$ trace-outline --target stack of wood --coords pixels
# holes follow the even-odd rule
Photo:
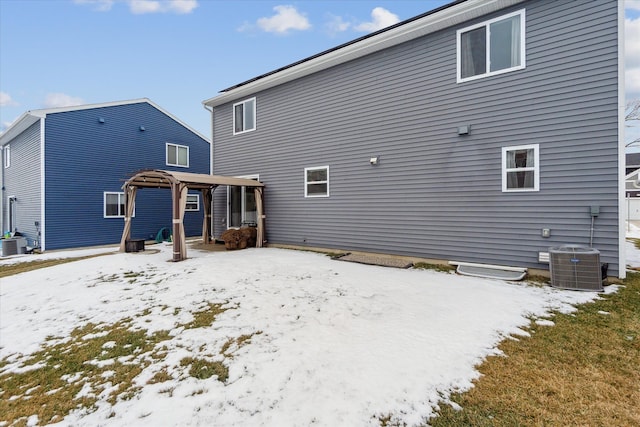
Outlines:
[[[221,234],[221,238],[225,243],[225,248],[228,250],[244,249],[248,247],[256,247],[257,229],[254,227],[244,227],[239,229],[230,229]]]

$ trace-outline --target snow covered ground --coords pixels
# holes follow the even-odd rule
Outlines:
[[[171,331],[172,340],[161,343],[169,348],[166,359],[147,367],[136,381],[143,388],[135,397],[112,406],[102,399],[97,410],[88,414],[79,412],[69,415],[58,425],[89,426],[353,426],[378,425],[377,416],[390,414],[395,421],[416,425],[433,415],[435,406],[455,391],[468,389],[479,375],[474,366],[496,351],[496,346],[505,336],[523,334],[532,316],[551,328],[550,310],[573,311],[574,305],[598,298],[596,293],[571,291],[419,270],[403,270],[337,261],[320,254],[271,248],[226,252],[205,252],[189,249],[189,259],[178,263],[169,262],[172,247],[162,243],[136,254],[116,253],[3,278],[0,285],[0,357],[15,362],[20,354],[36,352],[49,336],[65,337],[75,328],[91,322],[111,324],[129,316],[140,329]],[[236,349],[233,357],[223,359],[230,372],[226,384],[213,377],[202,381],[180,374],[179,360],[186,356],[196,357],[217,352],[228,339],[258,332],[249,343]],[[202,309],[211,301],[232,308],[219,315],[211,327],[191,329],[175,326],[191,321],[192,313]],[[6,263],[114,250],[102,248],[83,251],[61,252],[0,260],[0,268]],[[153,385],[146,383],[164,365],[174,379]],[[17,363],[9,363],[2,371],[17,369]],[[125,273],[137,273],[134,283]],[[615,286],[608,286],[605,292],[615,292]],[[161,393],[170,386],[172,393]]]

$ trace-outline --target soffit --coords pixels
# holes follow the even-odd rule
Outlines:
[[[456,2],[416,19],[414,18],[373,34],[295,63],[291,65],[244,82],[225,90],[221,94],[202,102],[205,106],[214,107],[305,76],[411,40],[451,27],[525,1],[526,0],[468,0],[463,2]]]

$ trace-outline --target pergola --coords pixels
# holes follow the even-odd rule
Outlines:
[[[254,188],[257,211],[257,230],[256,247],[262,247],[264,238],[263,190],[264,184],[258,181],[242,178],[161,170],[143,170],[136,173],[122,185],[125,195],[125,210],[124,227],[120,245],[120,252],[125,251],[126,243],[130,238],[131,232],[131,220],[134,211],[136,192],[138,188],[166,188],[171,190],[172,198],[173,261],[180,261],[186,258],[187,252],[183,222],[188,190],[193,189],[200,190],[202,194],[204,213],[202,236],[203,243],[210,243],[210,231],[212,200],[212,193],[219,186],[241,186]]]

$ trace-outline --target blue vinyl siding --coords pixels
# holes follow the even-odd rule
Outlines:
[[[49,114],[45,121],[45,163],[46,233],[47,249],[52,249],[116,243],[120,241],[123,225],[123,218],[104,218],[104,192],[120,192],[123,181],[140,169],[159,169],[184,171],[208,174],[210,149],[209,143],[148,103],[133,104]],[[132,238],[152,238],[163,227],[171,227],[171,193],[167,190],[140,189],[136,201],[136,216],[133,222]],[[166,142],[188,146],[190,151],[190,165],[189,169],[166,166]],[[200,235],[202,228],[202,211],[185,213],[185,228],[187,236]],[[99,122],[98,118],[104,118],[104,123]]]
[[[531,0],[253,94],[257,101],[257,130],[245,135],[232,135],[232,104],[248,96],[215,107],[213,114],[214,173],[224,175],[258,174],[265,185],[266,236],[269,242],[390,253],[436,259],[548,268],[538,262],[538,252],[560,244],[589,244],[591,222],[589,206],[600,205],[600,214],[594,224],[594,247],[599,249],[613,276],[618,274],[619,217],[618,194],[618,88],[617,1]],[[526,10],[526,69],[462,83],[456,83],[456,30],[522,9]],[[540,192],[502,193],[501,189],[501,151],[503,147],[538,144],[540,152]],[[304,199],[304,168],[328,164],[331,170],[329,198]],[[215,193],[215,219],[226,216],[223,193]],[[456,127],[471,124],[470,135],[458,136]],[[542,228],[551,228],[551,238],[541,237]],[[370,166],[369,158],[380,155],[379,165]],[[216,236],[221,232],[220,221],[216,220]]]

